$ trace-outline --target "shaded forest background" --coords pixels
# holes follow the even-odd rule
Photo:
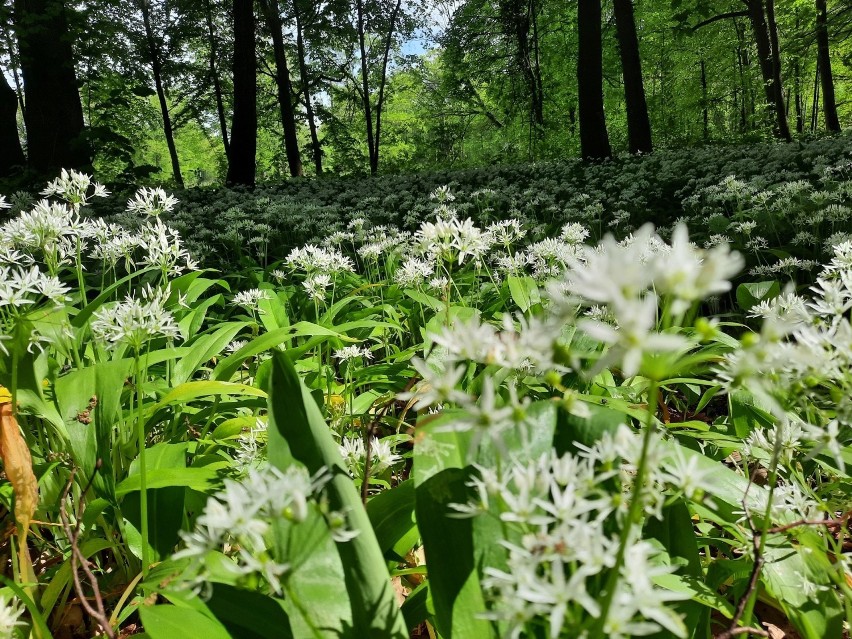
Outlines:
[[[852,113],[849,78],[852,67],[852,3],[818,0],[684,0],[468,0],[446,4],[422,0],[2,0],[0,14],[0,178],[8,185],[24,184],[63,168],[86,169],[107,183],[168,183],[174,187],[229,183],[246,185],[300,175],[389,173],[480,166],[569,157],[604,158],[613,154],[703,143],[799,138],[842,129]]]

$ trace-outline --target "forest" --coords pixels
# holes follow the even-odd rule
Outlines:
[[[548,0],[0,0],[0,639],[749,639],[850,639],[852,616],[852,3],[839,0]]]
[[[61,168],[93,171],[105,183],[153,182],[178,187],[264,182],[305,175],[415,172],[578,157],[595,158],[712,142],[751,142],[773,136],[783,140],[837,131],[852,109],[848,92],[852,8],[844,3],[793,1],[776,4],[765,0],[676,0],[663,2],[523,0],[453,2],[377,0],[307,2],[300,0],[246,2],[155,0],[69,2],[30,0],[0,4],[0,97],[0,177],[18,176],[24,168],[41,175]]]

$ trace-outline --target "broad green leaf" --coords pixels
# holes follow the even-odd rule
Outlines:
[[[273,357],[273,363],[269,399],[269,461],[279,467],[286,467],[293,458],[305,465],[312,475],[325,467],[332,476],[325,489],[331,509],[346,511],[349,528],[358,533],[354,539],[336,544],[344,570],[346,590],[351,601],[353,637],[406,637],[404,622],[397,606],[384,558],[357,490],[343,464],[338,448],[318,407],[300,379],[287,355],[277,352]]]
[[[179,637],[183,639],[237,639],[230,634],[221,623],[210,617],[193,609],[171,605],[158,605],[156,606],[140,606],[139,612],[145,631],[152,639],[175,639]]]
[[[403,559],[420,537],[415,521],[414,512],[415,502],[414,479],[409,479],[395,487],[380,493],[368,501],[366,509],[381,549],[386,555],[391,552],[398,558]]]
[[[771,281],[765,281],[749,283],[744,283],[738,286],[736,290],[737,303],[741,310],[748,311],[754,306],[763,301],[771,299],[780,295],[781,291],[780,285],[778,281],[773,280]]]
[[[466,503],[470,498],[469,482],[471,469],[449,468],[432,476],[416,487],[416,514],[424,545],[429,575],[429,586],[434,607],[436,628],[442,636],[487,639],[494,636],[491,624],[478,616],[486,610],[484,596],[478,575],[479,558],[475,553],[473,519],[452,517],[451,503]]]

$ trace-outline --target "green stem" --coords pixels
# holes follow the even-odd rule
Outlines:
[[[655,424],[656,405],[659,382],[652,379],[649,389],[648,402],[648,409],[641,452],[631,496],[631,501],[626,520],[621,531],[616,559],[607,579],[599,618],[592,628],[593,637],[605,638],[604,629],[609,611],[611,607],[618,582],[620,569],[623,565],[627,547],[630,542],[630,534],[635,523],[640,519],[642,511],[642,494],[643,486],[648,469],[648,456]]]
[[[140,368],[140,358],[137,350],[134,359],[134,368],[137,397],[137,433],[139,452],[140,478],[140,512],[142,552],[142,568],[143,578],[147,576],[150,564],[150,553],[148,535],[148,514],[146,448],[145,425],[143,415],[143,401],[142,376]]]

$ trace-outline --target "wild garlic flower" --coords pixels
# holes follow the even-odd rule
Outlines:
[[[5,595],[0,595],[0,639],[11,639],[16,636],[16,628],[24,625],[24,622],[20,619],[26,609],[21,602],[15,597],[8,597]]]
[[[581,244],[588,238],[590,234],[587,228],[578,223],[567,223],[562,228],[560,238],[563,242],[570,244]]]
[[[325,302],[326,292],[332,285],[333,283],[331,276],[325,273],[318,273],[310,276],[301,283],[310,299],[319,302]]]
[[[337,249],[320,247],[309,244],[299,248],[293,248],[285,259],[285,264],[295,270],[308,274],[321,273],[329,275],[334,275],[345,272],[354,272],[354,264],[350,258],[344,255]]]
[[[490,247],[492,240],[490,236],[475,225],[471,219],[460,220],[454,216],[438,217],[435,222],[424,222],[415,234],[415,238],[422,252],[435,258],[450,263],[463,264],[467,257],[471,257],[476,261],[480,260]]]
[[[508,550],[507,567],[485,566],[483,584],[490,596],[485,618],[507,622],[508,636],[518,636],[524,625],[534,620],[544,621],[548,636],[555,639],[593,619],[599,618],[602,611],[592,589],[613,569],[619,543],[617,531],[611,530],[611,517],[614,501],[604,486],[612,480],[612,473],[603,467],[596,458],[588,459],[568,454],[561,456],[552,450],[535,459],[512,461],[501,477],[494,469],[478,466],[469,484],[475,495],[469,503],[452,505],[461,517],[489,514],[499,519],[506,536],[499,543]],[[665,628],[685,637],[685,629],[678,615],[665,606],[667,602],[681,599],[682,595],[657,587],[652,578],[677,569],[652,561],[655,550],[647,542],[629,539],[615,602],[604,622],[609,632],[617,634],[625,628],[643,627],[647,633]]]
[[[352,477],[363,479],[366,454],[363,437],[343,437],[339,447],[339,451]],[[371,461],[370,468],[370,476],[376,476],[395,465],[403,458],[394,452],[390,442],[386,439],[381,440],[376,437],[371,437],[370,444]]]
[[[125,345],[138,353],[146,342],[161,337],[171,340],[179,339],[180,331],[173,315],[165,306],[172,293],[170,286],[160,289],[154,289],[148,284],[142,291],[139,298],[128,295],[124,301],[100,307],[93,315],[91,326],[92,333],[95,339],[105,342],[108,348],[114,348],[120,345]]]
[[[92,182],[90,175],[72,170],[62,169],[60,176],[49,183],[41,193],[47,197],[56,196],[66,201],[76,210],[87,204],[89,199],[93,197],[106,197],[110,194],[102,184]],[[88,193],[91,187],[93,193]]]
[[[448,185],[443,185],[433,190],[430,194],[429,198],[442,204],[448,202],[453,202],[457,198],[452,194]]]
[[[362,358],[368,360],[373,359],[373,354],[368,348],[355,345],[351,345],[340,348],[334,351],[334,358],[338,359],[341,363],[356,359]]]
[[[487,232],[495,243],[507,248],[512,246],[526,236],[527,231],[519,220],[515,219],[509,219],[490,224],[487,228]]]
[[[152,216],[156,217],[163,213],[171,212],[179,202],[179,200],[165,192],[162,188],[142,187],[137,192],[134,197],[128,200],[127,205],[127,212],[132,214]]]
[[[266,300],[270,298],[269,291],[263,289],[254,288],[239,292],[232,297],[232,302],[236,305],[241,307],[247,311],[253,313],[257,311],[261,300]]]
[[[0,209],[7,209],[12,207],[11,203],[7,202],[5,196],[0,195]]]
[[[187,576],[191,585],[200,586],[209,579],[203,558],[213,551],[227,552],[233,555],[234,561],[225,565],[239,581],[251,576],[260,577],[269,587],[272,592],[280,595],[283,591],[281,580],[285,578],[291,567],[286,557],[278,557],[273,550],[275,546],[269,536],[272,521],[283,518],[296,524],[305,521],[311,509],[320,510],[316,500],[330,476],[325,471],[311,478],[303,468],[294,466],[282,471],[269,465],[256,469],[251,469],[242,481],[226,480],[223,491],[209,497],[204,512],[198,517],[194,531],[181,533],[185,547],[174,555],[175,559],[188,558],[192,559]],[[345,521],[333,512],[336,528],[345,528]]]
[[[401,286],[407,288],[411,288],[419,286],[428,278],[434,274],[434,263],[417,257],[407,257],[394,273],[394,281]]]
[[[250,429],[240,437],[234,458],[236,468],[242,473],[246,473],[257,466],[265,460],[267,428],[267,423],[259,418],[258,418]]]
[[[197,264],[192,258],[189,252],[184,246],[180,234],[157,218],[153,223],[146,223],[139,229],[139,244],[146,252],[139,261],[140,265],[144,267],[152,266],[157,268],[167,277],[176,277],[186,271],[197,270]]]

